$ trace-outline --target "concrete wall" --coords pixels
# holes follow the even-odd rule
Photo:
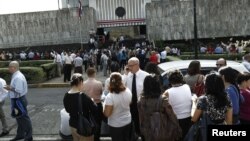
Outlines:
[[[20,47],[27,46],[34,46],[51,45],[64,44],[79,43],[81,42],[80,33],[80,26],[81,30],[82,42],[88,42],[89,38],[89,29],[96,29],[96,19],[95,12],[93,8],[83,7],[83,14],[80,23],[78,16],[76,8],[57,11],[36,12],[32,13],[13,14],[7,15],[0,15],[0,48]]]
[[[220,37],[237,36],[241,36],[250,35],[250,0],[196,0],[197,4],[197,18],[198,38],[209,38]],[[168,40],[189,39],[193,39],[193,0],[152,0],[152,3],[148,3],[146,6],[146,16],[147,32],[149,35],[149,37],[157,40],[159,39]]]

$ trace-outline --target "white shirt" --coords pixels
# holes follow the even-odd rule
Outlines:
[[[70,55],[73,60],[76,58],[76,54],[75,53],[71,53]]]
[[[5,89],[3,88],[6,84],[6,81],[4,79],[0,78],[0,95],[4,93],[5,91]]]
[[[12,75],[10,86],[15,90],[13,91],[9,91],[10,98],[15,98],[20,97],[26,95],[27,91],[28,91],[27,82],[25,76],[19,71],[17,71],[13,74]]]
[[[104,100],[104,105],[111,105],[113,106],[113,110],[112,113],[108,119],[108,125],[112,126],[113,127],[122,127],[130,123],[131,123],[130,102],[131,104],[132,98],[132,94],[131,92],[127,87],[126,90],[121,92],[118,94],[113,93],[109,93],[106,97],[105,102]]]
[[[0,78],[0,102],[1,102],[7,97],[8,93],[9,92],[5,89],[4,88],[5,84],[6,86],[6,81],[4,79]]]
[[[26,53],[20,53],[20,58],[22,59],[26,59]]]
[[[161,52],[161,59],[166,59],[167,55],[167,54],[166,50],[165,50]]]
[[[149,75],[148,73],[139,69],[136,73],[136,83],[137,97],[138,101],[139,99],[141,94],[143,90],[143,83],[146,76]],[[127,77],[126,76],[125,82],[126,86],[132,91],[132,87],[133,75],[130,71]]]
[[[161,57],[159,53],[156,54],[157,58],[157,62],[160,63],[160,61]]]
[[[60,54],[57,54],[56,57],[56,63],[62,63],[62,59]]]
[[[167,91],[169,95],[169,103],[172,107],[172,108],[175,113],[177,117],[177,119],[183,119],[191,116],[192,96],[190,88],[187,84],[184,84],[184,85],[177,87],[173,87],[165,91]]]
[[[65,64],[72,64],[73,60],[71,56],[65,55]]]

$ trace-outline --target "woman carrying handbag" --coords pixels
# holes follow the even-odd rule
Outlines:
[[[65,109],[69,114],[70,115],[69,124],[70,125],[73,138],[74,141],[93,141],[94,139],[94,133],[90,135],[80,135],[81,132],[78,130],[86,125],[78,123],[80,118],[86,118],[88,121],[90,117],[89,115],[91,114],[95,114],[97,109],[95,103],[85,94],[81,92],[83,89],[83,78],[82,74],[76,73],[74,74],[73,75],[71,81],[71,88],[65,95],[63,101]],[[81,105],[82,107],[78,106]],[[81,100],[78,99],[81,98]],[[78,103],[81,102],[81,104]]]
[[[207,125],[231,125],[232,123],[232,104],[229,98],[229,97],[225,91],[225,87],[222,78],[218,75],[214,73],[213,73],[206,75],[205,86],[205,90],[206,94],[205,95],[198,98],[197,107],[191,120],[192,120],[193,123],[200,122],[197,130],[201,130],[199,132],[201,133],[199,138],[203,141],[207,140],[206,134],[207,130]],[[192,136],[193,133],[194,135],[194,131],[190,131],[189,131],[184,141],[189,141]],[[196,140],[192,139],[190,140],[194,141]],[[191,126],[190,130],[193,128]]]

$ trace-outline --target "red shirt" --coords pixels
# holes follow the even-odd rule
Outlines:
[[[245,120],[250,121],[250,90],[247,89],[243,90],[245,89],[241,89],[240,91],[242,95],[244,98],[244,100],[242,104],[241,102],[240,109],[240,119],[241,119]]]
[[[151,55],[149,59],[151,63],[152,62],[157,64],[158,63],[158,59],[156,55],[157,54],[152,54],[154,55]]]

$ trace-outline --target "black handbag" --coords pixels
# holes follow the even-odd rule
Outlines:
[[[92,136],[96,131],[96,125],[95,120],[92,114],[88,108],[88,117],[86,117],[83,115],[82,102],[82,93],[79,94],[79,96],[78,100],[79,99],[78,103],[79,107],[79,111],[78,115],[79,117],[79,121],[77,131],[77,133],[83,136]]]

